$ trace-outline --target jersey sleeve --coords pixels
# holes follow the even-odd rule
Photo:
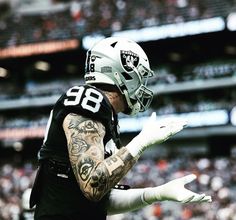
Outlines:
[[[71,88],[65,93],[61,96],[57,102],[54,107],[54,119],[58,122],[62,124],[65,117],[70,113],[74,113],[95,120],[100,121],[105,127],[111,121],[112,115],[112,107],[106,96],[99,90],[95,88],[90,86],[85,85],[83,86],[75,86]]]

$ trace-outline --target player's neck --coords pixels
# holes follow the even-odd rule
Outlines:
[[[125,105],[123,97],[120,93],[116,92],[110,92],[106,91],[104,92],[107,97],[109,100],[111,104],[116,112],[116,113],[123,112],[125,108]]]

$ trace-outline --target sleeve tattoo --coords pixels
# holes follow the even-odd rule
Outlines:
[[[91,200],[96,201],[100,200],[112,187],[118,183],[121,179],[132,167],[136,161],[134,159],[126,148],[122,148],[115,154],[104,160],[104,150],[103,139],[105,135],[105,127],[99,122],[72,113],[67,115],[63,122],[63,126],[67,140],[69,156],[72,168],[80,188],[86,197]]]

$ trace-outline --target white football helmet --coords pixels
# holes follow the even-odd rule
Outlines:
[[[93,46],[87,53],[85,72],[85,80],[86,84],[90,84],[96,86],[95,84],[107,84],[116,86],[124,96],[127,103],[128,109],[124,113],[131,115],[135,115],[139,112],[145,111],[149,106],[152,100],[153,96],[153,92],[147,88],[147,82],[149,78],[153,76],[153,72],[150,68],[149,61],[146,54],[140,46],[135,42],[131,40],[125,38],[115,37],[110,37],[102,40]]]

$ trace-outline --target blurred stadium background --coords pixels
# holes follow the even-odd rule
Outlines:
[[[150,58],[151,66],[158,75],[149,83],[156,93],[150,111],[131,119],[124,115],[120,116],[121,135],[125,145],[140,129],[143,121],[152,111],[156,111],[159,117],[183,117],[188,120],[189,126],[182,132],[161,145],[155,146],[145,153],[139,162],[122,181],[134,187],[155,186],[177,177],[194,172],[199,178],[189,187],[198,192],[205,192],[214,198],[211,204],[184,205],[168,202],[158,203],[138,211],[110,217],[108,219],[127,220],[207,220],[236,220],[236,86],[236,0],[230,0],[128,0],[0,0],[0,220],[28,219],[23,216],[24,207],[21,201],[23,192],[32,186],[37,164],[37,153],[43,140],[43,136],[50,109],[60,94],[71,86],[83,82],[83,75],[86,49],[98,40],[108,36],[126,36],[139,42]]]

